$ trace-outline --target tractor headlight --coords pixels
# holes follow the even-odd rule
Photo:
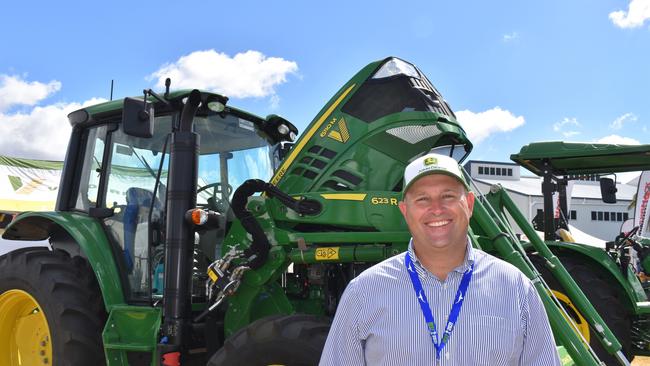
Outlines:
[[[280,124],[277,128],[279,134],[282,135],[286,136],[291,142],[295,141],[296,137],[296,135],[288,126],[284,124]]]
[[[278,131],[281,135],[285,135],[289,133],[290,130],[289,129],[285,124],[280,124],[277,129]]]

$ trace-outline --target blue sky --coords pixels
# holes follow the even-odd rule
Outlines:
[[[4,5],[1,17],[0,82],[0,154],[41,159],[63,159],[69,129],[65,115],[83,105],[108,99],[111,79],[115,80],[114,98],[140,94],[143,88],[156,87],[165,74],[172,74],[172,86],[198,86],[230,94],[231,104],[263,116],[272,113],[283,115],[302,131],[324,104],[355,72],[370,62],[392,55],[407,59],[420,67],[451,105],[476,145],[470,159],[504,161],[527,142],[547,140],[650,143],[650,0],[562,1],[553,0],[541,2],[523,1],[334,1],[312,2],[303,1],[171,2],[166,1],[104,2],[11,2]]]

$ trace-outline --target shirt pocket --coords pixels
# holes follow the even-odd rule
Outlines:
[[[472,337],[473,341],[466,353],[472,359],[470,364],[475,365],[488,365],[493,366],[504,365],[508,365],[514,362],[516,363],[518,358],[511,360],[519,347],[516,341],[521,335],[519,329],[505,318],[494,316],[480,316],[475,319],[472,329],[473,333]]]

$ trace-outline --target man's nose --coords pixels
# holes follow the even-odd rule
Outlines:
[[[440,199],[431,199],[429,204],[428,211],[429,211],[435,214],[441,214],[445,207],[442,200]]]

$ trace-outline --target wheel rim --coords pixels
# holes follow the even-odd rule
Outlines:
[[[3,365],[13,366],[34,365],[52,365],[52,352],[50,332],[46,317],[37,301],[25,291],[13,289],[0,294],[0,359]]]
[[[555,290],[551,290],[555,296],[560,302],[567,312],[569,316],[569,320],[577,327],[579,333],[583,336],[587,343],[591,342],[590,341],[590,331],[588,323],[584,317],[578,310],[568,297],[563,293]],[[562,315],[566,318],[566,313]]]

